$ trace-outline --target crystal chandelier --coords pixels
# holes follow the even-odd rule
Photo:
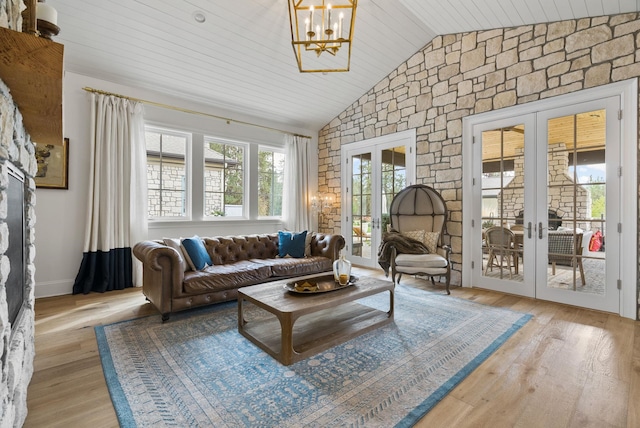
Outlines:
[[[288,0],[292,39],[292,44],[300,72],[342,72],[349,71],[350,64],[351,48],[357,3],[357,0],[332,0],[332,3],[325,3],[325,0]]]

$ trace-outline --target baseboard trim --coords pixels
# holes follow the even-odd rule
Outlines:
[[[54,296],[68,295],[72,294],[73,288],[73,280],[66,280],[62,281],[56,281],[40,282],[36,283],[35,288],[35,298],[53,297]]]

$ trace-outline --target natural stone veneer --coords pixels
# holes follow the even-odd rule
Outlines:
[[[34,311],[35,257],[34,236],[35,220],[35,183],[33,177],[37,169],[33,145],[22,124],[22,116],[13,101],[5,84],[0,80],[0,427],[18,427],[23,425],[27,414],[26,398],[28,386],[33,372],[34,350]],[[5,253],[8,246],[8,230],[6,220],[8,210],[21,209],[8,206],[6,189],[9,182],[7,160],[25,174],[26,233],[26,260],[25,291],[27,302],[22,316],[17,320],[19,324],[12,327],[9,320],[5,284],[10,269],[9,260]]]
[[[432,186],[441,192],[452,215],[447,225],[451,238],[453,269],[460,272],[462,237],[462,118],[469,115],[525,103],[640,76],[640,21],[637,13],[631,13],[508,28],[438,36],[396,69],[322,129],[319,134],[319,192],[340,195],[340,169],[340,145],[415,128],[417,135],[417,182]],[[331,215],[323,216],[322,231],[340,233],[340,207],[335,207]]]
[[[35,327],[34,305],[35,301],[34,287],[35,283],[35,183],[33,178],[37,170],[34,146],[23,125],[22,116],[15,104],[6,85],[0,80],[0,428],[23,426],[27,413],[27,389],[32,376],[35,353],[34,337]],[[17,321],[20,325],[10,326],[5,285],[10,268],[8,258],[5,254],[8,246],[8,228],[6,222],[8,210],[17,208],[8,206],[6,189],[9,181],[7,161],[9,161],[25,175],[25,202],[26,246],[25,293],[27,301],[22,315]],[[0,1],[0,26],[18,31],[22,29],[22,12],[24,5],[23,0]]]

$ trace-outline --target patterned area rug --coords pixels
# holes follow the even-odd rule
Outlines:
[[[394,322],[315,356],[289,366],[283,366],[237,333],[237,303],[233,302],[173,315],[169,322],[162,324],[160,315],[97,327],[96,332],[104,373],[119,421],[122,427],[163,426],[193,427],[198,426],[232,427],[253,426],[269,427],[336,426],[410,427],[530,319],[528,315],[400,285],[396,287]],[[385,293],[358,302],[383,309],[389,302]],[[253,307],[257,317],[262,313]]]

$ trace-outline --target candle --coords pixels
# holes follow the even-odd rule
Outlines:
[[[305,18],[305,31],[306,39],[308,42],[309,38],[310,21],[308,17],[306,20]]]
[[[321,34],[320,31],[320,25],[317,25],[316,28],[316,34],[318,38],[317,40],[322,40],[321,36],[319,35]]]
[[[57,25],[57,11],[51,6],[45,3],[38,2],[36,8],[36,16],[38,20],[46,21],[52,24]]]
[[[342,39],[342,31],[343,23],[344,13],[341,12],[339,16],[338,36],[338,38]]]
[[[331,29],[332,28],[331,21],[331,4],[328,4],[327,8],[328,12],[327,29]]]
[[[337,40],[338,30],[338,23],[334,23],[333,30],[332,38],[333,40]]]
[[[314,6],[310,6],[310,25],[309,27],[312,32],[313,30],[313,22]]]
[[[349,280],[349,275],[345,274],[340,274],[339,277],[339,281],[340,285],[344,285],[343,286],[347,284]]]

